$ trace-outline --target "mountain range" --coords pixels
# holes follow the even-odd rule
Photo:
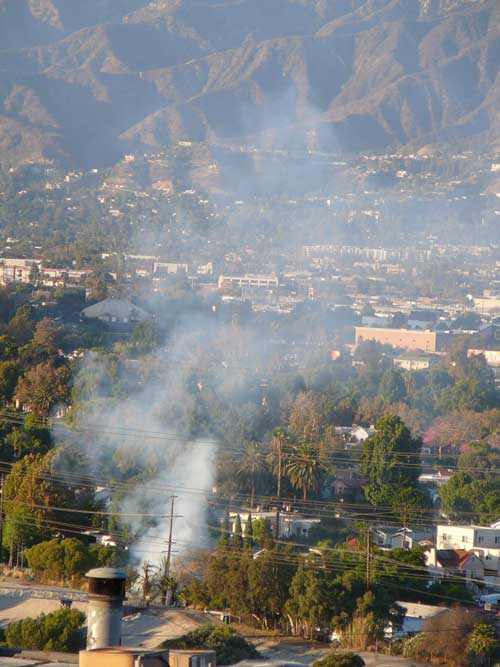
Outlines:
[[[500,147],[500,2],[493,0],[152,0],[0,0],[0,163],[7,166],[47,160],[81,166],[111,165],[128,152],[165,150],[182,141],[216,144],[301,147],[327,151],[376,151],[437,145]]]

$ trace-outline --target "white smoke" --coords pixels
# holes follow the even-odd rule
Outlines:
[[[199,434],[191,438],[186,424],[194,407],[193,391],[187,391],[186,376],[199,370],[190,371],[193,360],[187,358],[192,334],[179,335],[173,348],[159,350],[152,356],[134,360],[117,358],[113,355],[87,354],[75,379],[75,392],[79,395],[75,430],[65,434],[63,445],[70,440],[88,463],[89,470],[79,472],[115,483],[113,506],[134,537],[130,549],[135,560],[157,564],[167,552],[171,496],[176,496],[173,520],[173,560],[187,550],[208,545],[207,514],[207,496],[211,494],[214,483],[217,444],[214,440]]]

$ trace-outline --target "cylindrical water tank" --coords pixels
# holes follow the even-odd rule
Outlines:
[[[89,599],[87,629],[87,650],[121,646],[121,629],[123,609],[123,602],[125,598],[125,589],[126,573],[121,570],[113,568],[97,568],[88,572],[86,576],[89,580]]]

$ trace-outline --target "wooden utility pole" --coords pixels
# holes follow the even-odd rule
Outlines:
[[[169,531],[168,544],[167,557],[166,572],[166,576],[169,576],[170,570],[171,555],[172,545],[173,523],[174,513],[174,504],[176,496],[170,496],[170,510]]]
[[[406,508],[403,514],[403,531],[402,529],[403,536],[402,543],[402,547],[405,551],[409,549],[409,544],[407,540],[408,524],[407,517],[407,513]]]
[[[371,529],[369,525],[367,529],[366,550],[366,586],[368,590],[370,586],[371,572]]]

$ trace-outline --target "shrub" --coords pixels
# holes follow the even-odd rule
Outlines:
[[[259,657],[259,653],[254,646],[239,635],[236,632],[231,626],[220,626],[207,624],[177,639],[168,640],[161,645],[161,648],[175,648],[179,649],[200,648],[212,650],[216,651],[216,660],[218,664],[225,665],[229,665],[247,659],[254,659]]]
[[[47,650],[75,652],[85,647],[85,638],[82,629],[86,619],[84,614],[77,610],[61,609],[48,614],[42,614],[36,618],[27,618],[10,624],[5,631],[7,647],[30,650]]]
[[[423,649],[423,643],[425,639],[423,633],[417,633],[417,634],[402,639],[400,643],[401,655],[406,658],[418,658],[422,655]]]
[[[364,667],[365,663],[363,659],[358,655],[349,651],[348,653],[331,653],[313,663],[313,667]]]
[[[100,547],[96,545],[89,545],[75,538],[67,538],[62,540],[56,539],[41,542],[32,547],[25,552],[29,567],[33,570],[37,579],[44,581],[66,581],[82,577],[91,568],[103,565],[114,565],[116,558],[116,549],[109,547]]]

